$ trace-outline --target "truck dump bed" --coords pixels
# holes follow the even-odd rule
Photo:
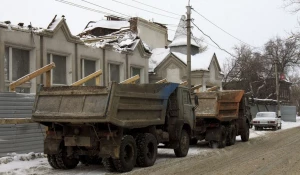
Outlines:
[[[238,117],[239,105],[239,103],[243,97],[244,91],[240,90],[223,90],[225,91],[207,92],[202,92],[194,94],[198,97],[198,100],[199,104],[195,111],[195,114],[196,118],[211,119],[217,119],[220,121],[228,121],[239,118]]]
[[[179,85],[174,83],[160,84],[149,84],[145,85],[141,84],[119,84],[113,83],[109,88],[96,86],[81,86],[73,87],[73,86],[42,88],[40,92],[37,93],[33,111],[32,119],[36,122],[47,122],[70,123],[111,123],[115,125],[129,128],[140,127],[159,124],[164,124],[165,117],[168,99],[171,94]]]

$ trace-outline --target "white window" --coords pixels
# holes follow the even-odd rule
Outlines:
[[[109,64],[109,81],[114,82],[115,82],[119,83],[120,81],[120,65],[116,64]]]
[[[47,54],[47,60],[48,64],[52,62],[56,63],[55,64],[55,68],[51,70],[52,84],[57,85],[66,85],[67,83],[67,60],[66,56],[62,56],[53,54]]]
[[[141,74],[142,70],[143,69],[135,67],[131,67],[131,77],[137,75],[139,75],[140,79],[136,81],[136,84],[140,84],[141,81],[140,81],[142,77],[141,76],[142,72]]]
[[[82,67],[82,78],[87,76],[95,72],[96,70],[96,61],[94,61],[86,59],[82,59],[81,63]],[[91,79],[93,80],[90,80],[85,83],[84,84],[84,85],[89,86],[95,86],[96,84],[96,83],[95,79]]]
[[[4,77],[6,81],[6,82],[10,83],[30,73],[30,52],[31,51],[22,49],[11,47],[6,46],[5,48],[4,67]],[[26,83],[16,88],[16,92],[25,93],[29,93],[30,91],[31,84],[30,83]]]

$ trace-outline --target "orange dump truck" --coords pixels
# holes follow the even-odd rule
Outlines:
[[[235,144],[236,136],[240,135],[242,141],[248,141],[249,137],[249,130],[250,122],[252,118],[248,104],[248,98],[243,90],[223,90],[225,91],[203,92],[195,93],[193,97],[199,100],[195,100],[196,106],[195,113],[195,117],[194,136],[191,140],[191,144],[195,144],[199,140],[204,140],[208,141],[211,147],[216,147],[221,148]]]

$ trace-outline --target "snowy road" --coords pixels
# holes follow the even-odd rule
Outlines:
[[[46,158],[37,158],[27,161],[28,157],[32,157],[32,155],[17,155],[13,156],[0,158],[0,162],[3,162],[0,165],[0,175],[4,175],[9,174],[9,175],[38,174],[57,174],[66,175],[70,174],[83,175],[105,174],[107,173],[102,165],[98,166],[94,165],[90,166],[86,166],[81,164],[80,163],[76,169],[66,171],[62,170],[55,170],[50,167],[47,162]],[[168,165],[172,163],[179,163],[178,166],[181,167],[181,158],[176,158],[174,154],[173,150],[167,149],[159,149],[158,158],[154,166],[144,170],[140,168],[135,168],[132,172],[127,174],[135,173],[139,174],[141,173],[146,174],[151,174],[151,171],[146,171],[158,168],[163,164]],[[207,143],[201,142],[197,145],[191,147],[187,158],[182,159],[183,160],[200,157],[206,157],[212,154],[228,154],[228,152],[224,151],[218,149],[214,150],[208,147]],[[270,137],[280,134],[284,130],[295,127],[300,126],[300,117],[297,117],[297,122],[283,122],[282,126],[282,130],[274,131],[255,131],[251,128],[250,134],[250,138],[254,138],[263,136]],[[240,142],[240,137],[237,137],[237,147],[245,144],[249,146],[249,144]],[[234,149],[232,150],[229,146],[229,151],[234,151]],[[22,160],[18,160],[23,156]]]

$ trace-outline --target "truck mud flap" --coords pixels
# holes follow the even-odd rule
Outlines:
[[[211,141],[211,140],[215,141],[219,141],[221,137],[221,129],[219,128],[208,128],[206,132],[205,140],[207,141]]]
[[[44,142],[44,153],[47,154],[57,154],[59,151],[60,143],[61,145],[62,140],[54,139],[46,138]]]

